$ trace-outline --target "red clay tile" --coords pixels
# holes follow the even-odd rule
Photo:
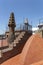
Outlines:
[[[0,65],[30,65],[34,63],[39,62],[42,60],[43,60],[43,40],[38,34],[34,34],[36,35],[33,35],[29,38],[24,47],[21,53],[22,54],[19,54],[16,56],[10,59],[9,59]]]

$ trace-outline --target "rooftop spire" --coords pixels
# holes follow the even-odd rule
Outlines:
[[[8,26],[14,26],[15,27],[16,26],[15,21],[14,14],[13,11],[10,15],[9,23]]]
[[[8,22],[9,30],[8,42],[11,43],[13,42],[15,38],[15,33],[14,35],[15,31],[15,25],[16,27],[15,22],[14,14],[13,11],[10,15],[9,24]]]

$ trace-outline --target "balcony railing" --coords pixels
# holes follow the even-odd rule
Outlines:
[[[28,27],[24,25],[17,25],[16,29],[14,30],[23,30],[28,31],[32,31],[32,25],[28,25]]]

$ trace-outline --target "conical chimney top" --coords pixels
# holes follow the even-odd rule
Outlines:
[[[10,15],[9,23],[8,26],[14,25],[14,28],[16,26],[15,21],[14,13],[12,12]]]

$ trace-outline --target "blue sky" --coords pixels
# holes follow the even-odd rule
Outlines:
[[[41,19],[42,18],[43,20],[43,0],[0,0],[0,33],[4,33],[4,32],[6,29],[7,23],[8,25],[9,17],[11,12],[14,12],[16,24],[20,24],[23,23],[24,18],[28,18],[30,24],[32,20],[32,23],[33,27],[37,26],[38,22],[39,24],[39,19]]]

